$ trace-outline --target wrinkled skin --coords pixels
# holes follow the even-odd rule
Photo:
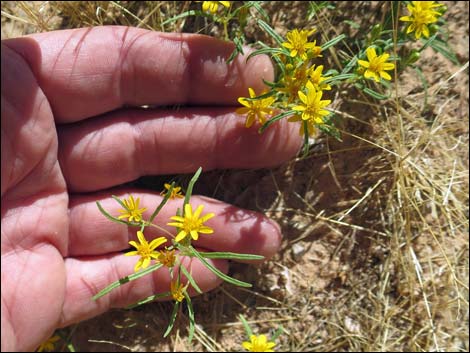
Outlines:
[[[169,279],[167,272],[158,270],[153,275],[125,285],[95,302],[90,298],[108,284],[131,273],[138,258],[122,256],[130,240],[136,240],[136,230],[109,221],[100,214],[94,202],[99,201],[114,215],[120,207],[110,196],[128,197],[130,193],[149,209],[144,215],[148,217],[162,198],[155,193],[118,187],[141,176],[152,174],[191,173],[201,165],[204,171],[216,168],[250,168],[275,166],[295,155],[301,145],[296,126],[277,123],[260,136],[256,127],[245,130],[243,117],[234,114],[237,96],[247,96],[249,86],[261,91],[263,78],[272,80],[273,70],[268,58],[258,57],[246,63],[243,57],[228,65],[224,62],[233,49],[230,44],[200,35],[165,34],[124,27],[101,27],[44,33],[2,41],[1,60],[2,83],[1,126],[1,275],[2,286],[1,299],[2,351],[26,351],[34,349],[58,328],[98,315],[113,307],[122,307],[157,292],[168,291]],[[213,212],[217,215],[206,223],[216,231],[211,235],[202,235],[196,245],[205,250],[257,253],[269,258],[278,250],[281,237],[279,226],[259,213],[243,210],[216,200],[194,196],[191,201],[194,205],[205,204],[204,213]],[[194,259],[191,263],[193,276],[205,292],[215,288],[221,281]],[[175,200],[168,203],[155,221],[174,233],[175,229],[165,225],[182,202]],[[222,271],[229,269],[227,261],[217,260],[212,263]],[[163,234],[150,230],[146,234],[148,241]],[[150,104],[152,109],[132,108]],[[179,109],[167,108],[179,104]]]

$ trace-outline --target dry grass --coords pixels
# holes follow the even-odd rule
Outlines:
[[[285,237],[282,252],[272,261],[253,272],[243,265],[236,265],[232,272],[255,285],[249,290],[224,285],[217,291],[202,296],[194,301],[197,318],[196,343],[187,345],[184,321],[169,340],[161,340],[161,331],[168,319],[166,304],[156,304],[130,312],[117,311],[79,325],[71,339],[79,350],[204,350],[210,351],[239,350],[244,333],[236,314],[243,313],[254,329],[262,333],[283,324],[286,332],[280,338],[279,351],[468,351],[468,277],[469,273],[468,194],[468,3],[460,3],[461,22],[462,32],[450,37],[462,39],[466,51],[457,53],[463,65],[452,65],[442,57],[423,55],[422,67],[430,87],[424,90],[418,77],[410,70],[404,72],[393,91],[392,98],[380,104],[345,86],[337,90],[334,105],[337,115],[341,117],[344,141],[340,143],[323,136],[319,139],[308,158],[294,160],[274,170],[220,171],[206,173],[200,182],[199,191],[241,206],[265,212],[281,224]],[[202,20],[180,20],[164,26],[164,20],[197,5],[190,2],[80,2],[2,2],[2,36],[92,25],[121,24],[156,30],[197,32],[218,35],[219,30]],[[316,25],[324,37],[331,39],[342,29],[352,38],[362,32],[345,25],[343,19],[355,20],[365,27],[382,20],[385,5],[362,2],[337,3],[334,11],[323,10],[308,22],[305,15],[308,4],[296,2],[264,3],[276,29],[283,35],[288,28]],[[122,323],[128,321],[137,326],[139,330],[99,329],[105,322]],[[330,52],[325,64],[333,68],[350,48],[345,47]],[[266,40],[263,34],[248,26],[247,37],[251,40]],[[446,14],[450,26],[456,17]]]

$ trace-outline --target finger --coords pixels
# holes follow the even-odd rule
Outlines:
[[[201,204],[205,205],[201,216],[210,213],[216,214],[204,224],[214,229],[214,234],[201,234],[195,244],[209,250],[256,254],[269,258],[277,252],[280,246],[281,238],[280,228],[275,222],[257,212],[244,210],[210,198],[193,196],[190,202],[194,210]],[[70,220],[69,244],[68,255],[73,256],[96,255],[119,251],[130,248],[129,241],[136,239],[137,227],[130,227],[110,221],[98,210],[96,203],[97,200],[107,212],[115,217],[121,214],[117,211],[123,208],[107,194],[97,195],[75,195],[71,197],[69,216]],[[164,236],[168,237],[167,231],[176,236],[176,228],[168,225],[171,216],[175,216],[177,208],[182,208],[182,199],[168,201],[153,222],[166,230],[161,231],[153,227],[146,227],[144,233],[148,241],[157,237]],[[144,217],[147,221],[156,207],[160,204],[162,197],[156,194],[135,192],[129,193],[123,190],[115,194],[121,199],[127,199],[130,193],[135,199],[140,198],[139,208],[147,207]],[[167,247],[172,243],[168,242]]]
[[[67,274],[66,291],[60,325],[62,327],[91,318],[113,308],[122,308],[144,299],[152,295],[166,292],[170,290],[170,278],[168,268],[164,267],[138,279],[122,285],[95,301],[91,300],[93,296],[112,283],[133,273],[137,257],[128,257],[121,254],[112,254],[104,256],[66,259],[66,268]],[[222,280],[205,267],[199,260],[186,258],[183,263],[201,290],[205,292],[215,288]],[[226,261],[218,260],[210,260],[210,263],[226,274],[228,265]],[[190,285],[188,289],[189,295],[195,295],[196,291]],[[182,283],[187,283],[186,278],[182,275]]]
[[[246,57],[238,57],[230,64],[226,63],[234,48],[233,43],[224,42],[208,36],[194,34],[162,33],[129,27],[113,26],[100,27],[66,30],[31,35],[27,37],[5,40],[4,44],[18,52],[27,60],[50,103],[57,122],[72,122],[107,112],[125,105],[213,104],[220,105],[235,105],[238,97],[246,95],[248,87],[252,87],[259,92],[264,86],[262,78],[273,81],[273,67],[267,56],[257,56],[245,63]]]
[[[275,166],[293,157],[298,151],[302,141],[298,133],[298,126],[283,119],[269,127],[263,134],[259,134],[256,127],[247,129],[244,125],[245,119],[228,108],[204,108],[185,108],[178,111],[166,110],[159,111],[129,110],[110,113],[100,119],[95,119],[76,124],[61,127],[59,131],[59,160],[69,189],[76,191],[92,191],[110,187],[134,180],[143,175],[182,173],[194,172],[200,165],[204,171],[216,168],[255,168]]]

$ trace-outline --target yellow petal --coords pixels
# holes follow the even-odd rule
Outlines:
[[[427,38],[429,37],[430,33],[428,27],[425,25],[423,25],[422,31],[424,36]]]
[[[245,121],[245,126],[246,128],[250,128],[253,124],[255,119],[254,120],[254,115],[252,114],[248,116],[247,115],[246,123]]]
[[[184,222],[185,218],[184,220],[184,217],[178,216],[171,216],[170,219],[173,220],[180,222]]]
[[[305,104],[307,104],[307,97],[302,91],[298,91],[298,95],[301,101]]]
[[[248,113],[251,109],[247,107],[242,107],[244,108],[240,108],[236,109],[236,113],[240,115],[244,115]]]
[[[133,256],[138,255],[138,251],[132,251],[125,253],[124,256]]]
[[[199,219],[200,215],[202,212],[204,206],[203,205],[199,205],[194,213],[193,217],[197,219]]]
[[[192,207],[188,202],[186,205],[185,203],[184,212],[185,210],[184,217],[187,218],[192,218]]]
[[[129,241],[129,243],[132,247],[133,246],[138,249],[140,247],[139,243],[138,245],[135,241]]]
[[[136,264],[134,268],[134,272],[139,272],[137,271],[141,268],[143,260],[142,262],[142,258],[140,258]]]
[[[376,53],[375,49],[372,47],[368,47],[366,50],[366,54],[369,61],[370,62],[377,56]]]
[[[152,251],[153,250],[159,246],[165,243],[168,240],[164,237],[160,237],[155,239],[150,242],[149,247]]]
[[[142,264],[141,268],[142,266],[142,269],[144,269],[148,267],[150,263],[150,257],[147,257],[143,258]]]
[[[381,77],[387,80],[391,80],[391,76],[387,73],[385,71],[381,71],[380,74]]]
[[[135,205],[135,201],[132,195],[130,195],[129,200],[130,200],[129,203],[131,209],[135,209],[136,208]]]
[[[137,231],[137,236],[141,244],[143,244],[147,243],[147,242],[142,231]]]
[[[203,222],[205,222],[210,219],[214,217],[216,215],[213,213],[209,213],[205,215],[201,218],[202,223]]]
[[[242,346],[248,351],[252,351],[252,344],[249,342],[246,341],[242,343]]]
[[[177,222],[169,222],[171,223],[167,223],[167,225],[172,226],[179,228],[183,227],[183,223]]]
[[[198,229],[199,234],[200,233],[205,234],[213,234],[214,232],[214,230],[212,228],[204,226],[203,226]]]
[[[371,64],[367,61],[362,60],[358,60],[359,65],[364,66],[362,67],[368,68],[370,65]]]
[[[197,240],[199,235],[198,236],[198,232],[194,230],[191,230],[190,233],[191,237],[195,240]]]
[[[188,233],[186,231],[182,230],[178,233],[178,234],[175,239],[176,242],[179,242],[186,237]]]

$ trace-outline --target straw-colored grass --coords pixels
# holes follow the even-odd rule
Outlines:
[[[282,252],[272,260],[254,271],[243,265],[234,265],[233,273],[255,284],[249,291],[228,285],[194,300],[197,325],[194,343],[190,346],[186,340],[185,321],[167,341],[161,338],[171,307],[166,304],[152,304],[132,312],[116,311],[79,325],[73,330],[72,341],[78,350],[88,351],[112,349],[210,351],[239,350],[245,334],[237,315],[241,312],[257,332],[265,333],[281,324],[285,329],[276,349],[286,351],[468,351],[468,278],[469,272],[468,193],[468,2],[458,3],[461,22],[451,28],[462,27],[462,32],[450,35],[467,51],[457,52],[462,65],[454,65],[438,54],[423,55],[421,67],[428,84],[426,88],[412,70],[406,70],[393,86],[391,99],[379,103],[344,85],[336,90],[333,107],[341,120],[343,143],[321,136],[307,159],[295,159],[274,170],[217,171],[206,173],[201,180],[199,191],[239,206],[263,211],[281,224],[285,237]],[[200,4],[189,2],[115,2],[93,1],[23,2],[2,2],[2,37],[65,28],[114,24],[135,26],[152,30],[198,32],[218,36],[219,29],[206,23],[205,19],[184,19],[165,24],[165,20]],[[292,2],[263,3],[278,31],[283,35],[290,28],[316,26],[325,40],[334,37],[343,28],[349,36],[359,36],[361,31],[345,25],[344,18],[354,21],[365,28],[382,20],[386,4],[362,2],[333,2],[335,10],[323,9],[307,21],[308,3]],[[331,49],[324,63],[334,68],[350,48]],[[246,31],[248,40],[267,40],[265,34],[248,25]],[[110,327],[128,321],[136,325],[138,330]],[[450,26],[454,18],[449,14],[445,14]]]

